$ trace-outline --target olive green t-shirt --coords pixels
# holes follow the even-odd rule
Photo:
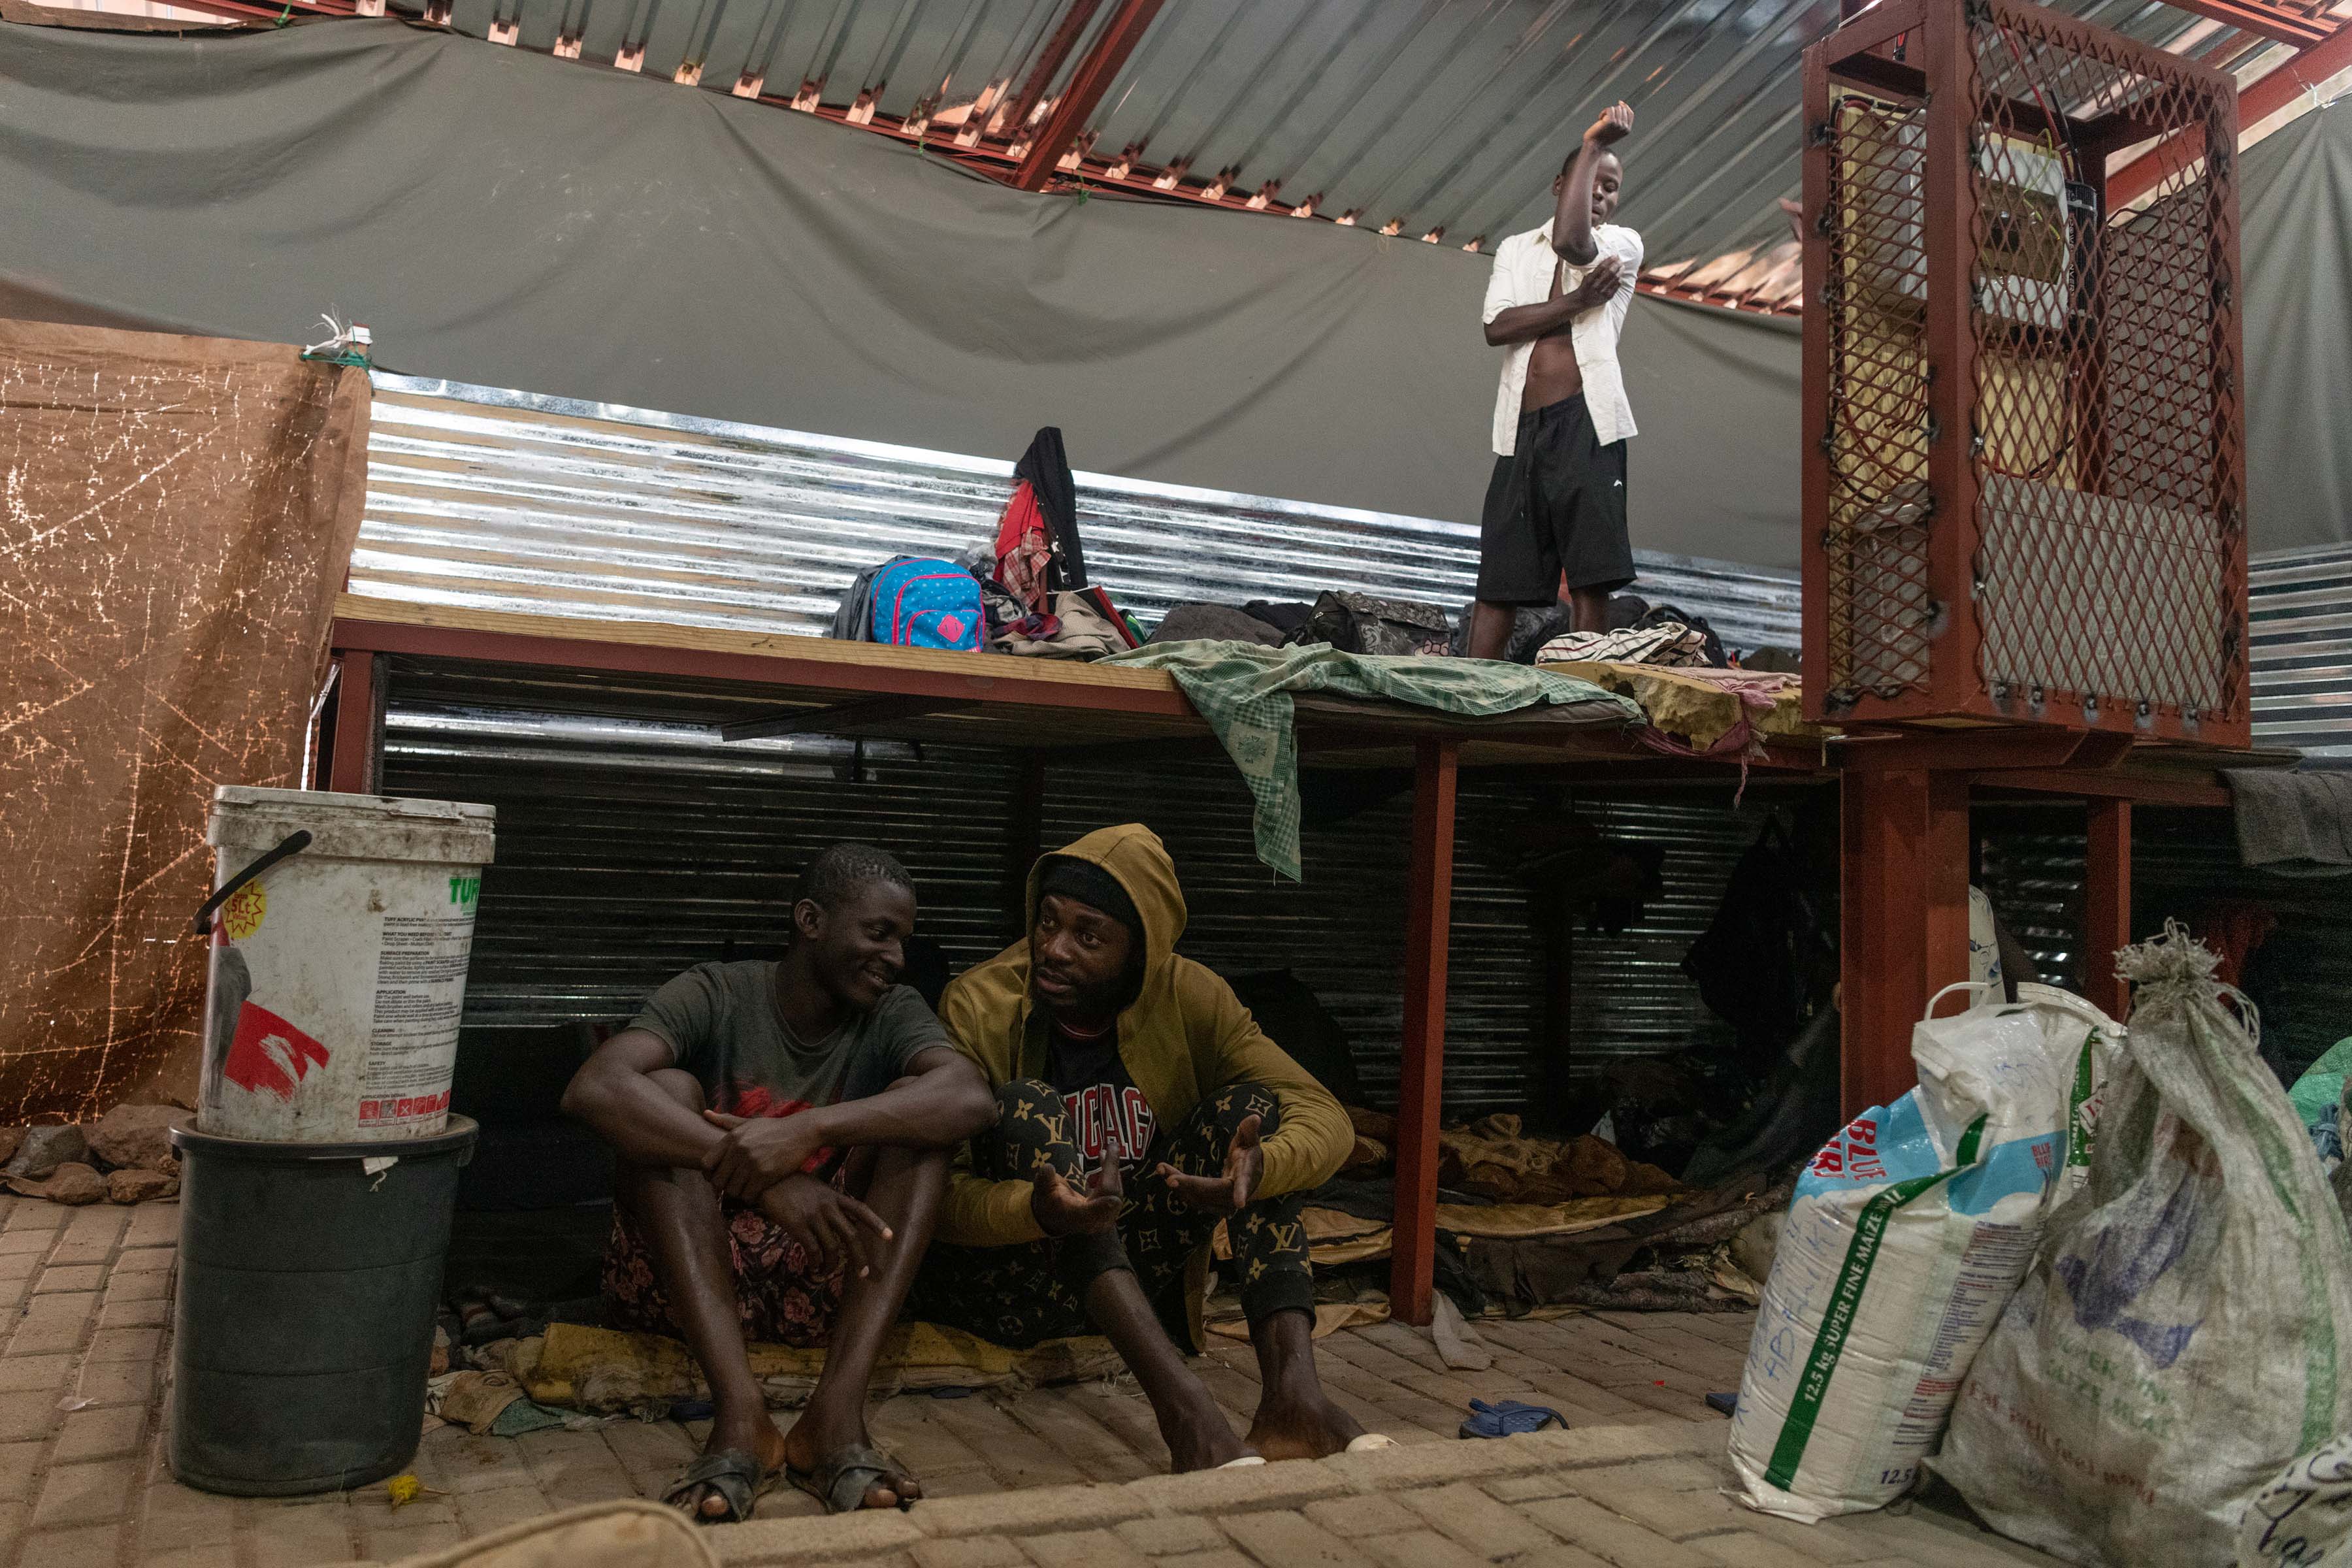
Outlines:
[[[646,1004],[629,1026],[651,1032],[670,1046],[677,1064],[701,1082],[707,1105],[726,1113],[758,1117],[866,1098],[907,1074],[915,1057],[934,1047],[952,1048],[942,1026],[917,992],[904,984],[891,988],[870,1012],[851,1019],[820,1040],[802,1041],[786,1025],[775,1005],[775,961],[745,961],[701,964],[665,984]]]

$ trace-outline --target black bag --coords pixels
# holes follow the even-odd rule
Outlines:
[[[1808,894],[1805,859],[1776,820],[1769,823],[1737,863],[1715,917],[1687,951],[1681,966],[1710,1011],[1733,1027],[1741,1055],[1750,1061],[1769,1060],[1796,1036],[1816,999],[1829,990],[1838,975],[1833,921]]]
[[[1669,605],[1656,605],[1633,623],[1633,629],[1645,630],[1670,624],[1679,624],[1700,636],[1703,641],[1706,665],[1716,668],[1728,668],[1729,662],[1722,641],[1705,619]]]
[[[1249,1011],[1261,1030],[1345,1106],[1364,1103],[1349,1035],[1308,987],[1288,969],[1235,976],[1229,983],[1234,994]]]
[[[1445,612],[1434,606],[1343,591],[1323,591],[1307,624],[1292,640],[1297,644],[1327,644],[1345,652],[1365,655],[1444,655],[1448,650],[1451,630]]]

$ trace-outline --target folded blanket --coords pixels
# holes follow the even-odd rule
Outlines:
[[[1149,647],[1103,661],[1165,669],[1202,714],[1242,773],[1254,799],[1255,847],[1260,860],[1293,880],[1303,880],[1299,846],[1300,815],[1293,693],[1304,691],[1391,700],[1466,716],[1490,716],[1549,706],[1578,710],[1598,726],[1625,727],[1642,721],[1639,704],[1579,679],[1495,661],[1432,657],[1360,657],[1322,645],[1272,648],[1229,641],[1192,641]]]
[[[2279,874],[2303,876],[2339,876],[2352,874],[2352,773],[2247,769],[2224,771],[2232,793],[2242,862]]]

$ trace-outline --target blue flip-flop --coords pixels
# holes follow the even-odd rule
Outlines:
[[[1496,1438],[1533,1433],[1556,1425],[1565,1429],[1568,1424],[1562,1415],[1555,1409],[1507,1399],[1492,1403],[1474,1398],[1469,1402],[1473,1415],[1460,1426],[1459,1436],[1465,1438]]]

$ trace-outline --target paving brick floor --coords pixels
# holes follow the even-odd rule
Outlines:
[[[1486,1373],[1447,1371],[1425,1334],[1394,1324],[1342,1331],[1319,1345],[1326,1385],[1366,1426],[1398,1438],[1399,1453],[1171,1478],[1147,1405],[1128,1380],[959,1399],[901,1395],[873,1407],[876,1438],[922,1474],[931,1502],[907,1516],[824,1521],[814,1501],[787,1489],[770,1494],[753,1522],[714,1532],[729,1563],[869,1561],[903,1568],[1111,1568],[1158,1560],[1189,1568],[1457,1568],[1472,1563],[1580,1568],[1597,1563],[1773,1568],[1870,1562],[1941,1568],[1960,1563],[2047,1561],[1926,1509],[1808,1529],[1758,1518],[1718,1497],[1725,1420],[1704,1406],[1705,1393],[1736,1387],[1750,1321],[1746,1315],[1605,1314],[1477,1325],[1496,1357]],[[634,1423],[499,1440],[446,1426],[427,1434],[414,1467],[428,1495],[394,1510],[381,1485],[305,1500],[227,1500],[178,1486],[161,1462],[163,1349],[179,1213],[175,1204],[74,1208],[0,1194],[0,1568],[294,1568],[401,1559],[573,1504],[658,1493],[699,1444],[701,1427]],[[1561,1409],[1572,1431],[1506,1443],[1461,1443],[1454,1434],[1470,1397],[1518,1397]],[[1219,1341],[1199,1366],[1216,1398],[1242,1426],[1256,1402],[1256,1363],[1245,1343]]]

